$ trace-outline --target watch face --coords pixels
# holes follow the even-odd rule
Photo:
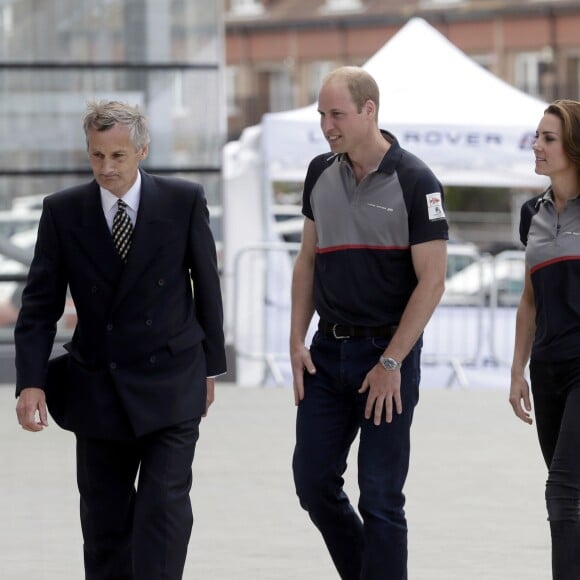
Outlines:
[[[395,360],[393,358],[387,357],[382,357],[381,356],[380,361],[383,367],[388,370],[396,370],[400,367],[400,363],[399,363]]]

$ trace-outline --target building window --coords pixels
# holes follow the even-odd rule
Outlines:
[[[580,55],[571,55],[566,58],[566,77],[565,85],[559,88],[559,96],[562,98],[568,98],[576,100],[580,98]]]
[[[324,12],[337,12],[359,10],[364,6],[361,0],[327,0],[321,9]]]
[[[312,63],[309,65],[308,76],[308,99],[310,103],[317,101],[320,88],[323,80],[326,75],[332,71],[335,67],[334,63],[331,61],[317,61]]]
[[[230,15],[239,16],[255,16],[263,14],[264,10],[263,4],[261,0],[231,0],[230,5]]]
[[[492,71],[492,67],[494,62],[494,56],[489,53],[482,54],[472,54],[468,56],[483,68],[489,71]]]
[[[294,93],[294,87],[291,76],[287,70],[278,70],[276,71],[272,71],[269,75],[270,105],[270,110],[274,112],[287,110],[294,108],[294,101],[293,97]]]
[[[533,96],[540,96],[540,86],[541,66],[542,62],[541,53],[537,52],[518,53],[515,57],[515,84],[517,88]]]
[[[227,113],[228,117],[236,116],[239,112],[237,98],[237,85],[239,73],[239,68],[235,66],[227,66],[225,70],[226,101],[227,105]]]
[[[448,7],[466,2],[466,0],[421,0],[418,5],[422,8],[448,8]]]
[[[2,31],[3,35],[10,35],[13,31],[13,9],[12,5],[8,4],[0,8],[0,28]]]
[[[559,89],[556,85],[556,79],[554,63],[554,54],[551,48],[548,46],[538,52],[530,52],[520,53],[515,56],[515,83],[518,88],[534,96],[550,101],[556,98]]]

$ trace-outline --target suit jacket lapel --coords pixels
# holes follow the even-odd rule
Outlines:
[[[171,221],[164,217],[166,205],[163,199],[163,192],[159,190],[151,176],[141,170],[142,181],[141,186],[141,194],[137,219],[133,233],[133,237],[130,249],[114,302],[114,306],[118,305],[138,282],[141,276],[156,253],[157,249],[164,241],[163,228],[164,222],[168,229],[171,225]]]
[[[73,235],[77,239],[80,248],[89,258],[93,263],[95,267],[109,282],[113,283],[118,277],[118,269],[122,265],[114,245],[103,213],[98,184],[94,181],[87,186],[87,194],[83,200],[81,223],[73,229]]]

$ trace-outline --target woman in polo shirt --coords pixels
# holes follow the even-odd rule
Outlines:
[[[546,191],[523,204],[521,212],[520,237],[526,248],[526,274],[524,288],[517,311],[514,354],[511,372],[510,403],[517,417],[528,424],[532,424],[530,392],[525,376],[525,369],[529,361],[530,380],[537,428],[541,450],[548,469],[546,488],[546,502],[552,540],[552,576],[554,580],[580,580],[580,197],[580,102],[569,100],[557,100],[548,107],[538,126],[534,148],[536,173],[547,176],[551,183]]]

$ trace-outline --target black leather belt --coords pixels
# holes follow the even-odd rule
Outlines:
[[[373,327],[364,327],[334,324],[320,319],[318,326],[319,332],[326,336],[338,339],[363,337],[392,338],[397,329],[397,325],[389,325]]]

